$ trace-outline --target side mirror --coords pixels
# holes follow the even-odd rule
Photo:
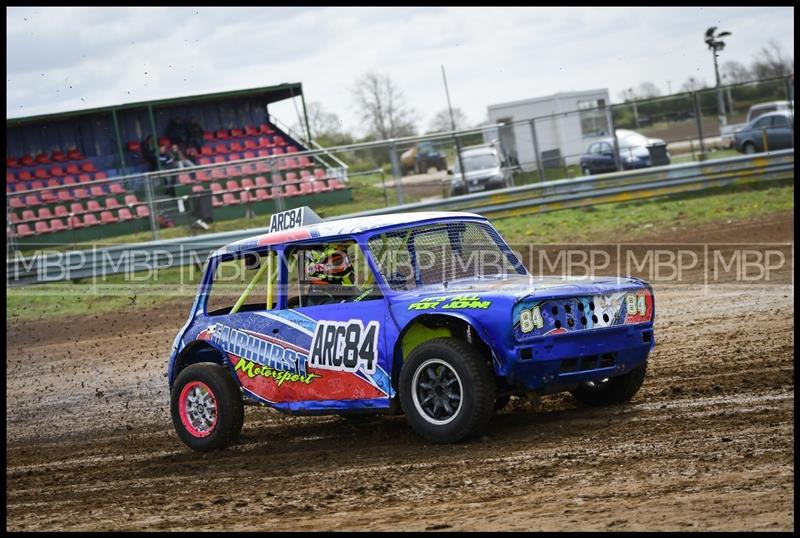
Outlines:
[[[447,169],[447,175],[453,175],[454,173],[452,169]]]

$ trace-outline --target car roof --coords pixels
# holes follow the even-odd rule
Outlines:
[[[780,110],[774,111],[760,115],[756,118],[750,121],[755,122],[760,120],[765,117],[782,116],[789,116],[793,114],[787,109],[785,110]]]
[[[789,100],[775,100],[777,101],[772,101],[755,104],[750,107],[751,110],[773,106],[788,106]]]
[[[308,239],[323,239],[346,235],[352,235],[370,231],[388,230],[415,224],[448,220],[476,219],[486,221],[486,218],[477,214],[465,212],[417,212],[401,213],[334,220],[297,227],[286,230],[258,235],[233,242],[215,251],[211,257],[242,251],[250,250],[270,245],[276,245]]]

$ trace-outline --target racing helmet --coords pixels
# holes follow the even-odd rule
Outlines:
[[[323,251],[313,251],[309,252],[309,261],[306,267],[306,273],[310,284],[315,285],[329,285],[350,286],[354,286],[354,269],[347,253],[346,246],[340,245],[336,245],[325,248]]]

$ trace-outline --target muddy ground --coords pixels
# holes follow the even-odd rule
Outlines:
[[[725,284],[705,287],[700,273],[681,285],[656,285],[656,347],[651,355],[648,379],[631,403],[602,409],[582,407],[568,395],[546,396],[537,403],[516,399],[493,419],[483,437],[458,445],[432,446],[415,435],[401,416],[372,419],[354,424],[336,417],[290,417],[265,408],[248,407],[240,444],[212,455],[193,453],[175,436],[169,415],[165,356],[188,310],[190,299],[154,310],[143,309],[65,321],[7,321],[7,530],[259,529],[266,530],[378,529],[431,530],[792,530],[794,526],[794,306],[789,265],[781,278],[768,285]],[[651,241],[793,242],[793,213],[651,236]]]

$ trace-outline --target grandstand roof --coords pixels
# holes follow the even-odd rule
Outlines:
[[[7,127],[21,124],[56,120],[117,110],[145,107],[149,105],[160,106],[199,102],[205,102],[225,99],[233,97],[258,96],[265,96],[267,104],[303,94],[302,83],[296,82],[272,86],[187,96],[155,100],[127,103],[102,107],[23,117],[7,118]]]

